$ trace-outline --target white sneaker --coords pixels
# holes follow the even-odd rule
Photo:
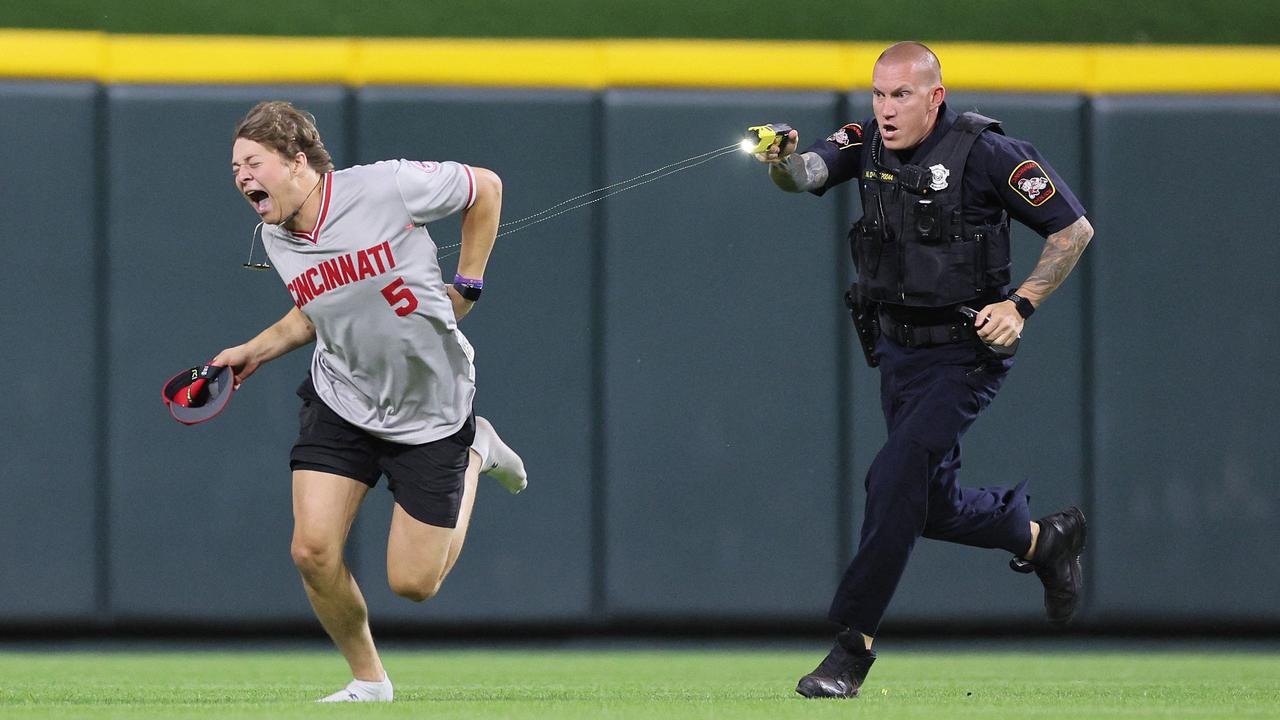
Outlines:
[[[343,689],[336,692],[317,701],[322,703],[335,702],[393,702],[394,692],[391,682],[387,676],[382,682],[363,681],[354,679]]]
[[[523,461],[497,434],[491,423],[485,418],[476,416],[476,432],[472,447],[480,456],[482,462],[481,472],[495,478],[499,482],[512,494],[517,494],[527,487],[527,476]]]

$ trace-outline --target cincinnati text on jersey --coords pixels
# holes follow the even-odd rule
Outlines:
[[[376,277],[394,268],[396,264],[389,241],[371,247],[326,260],[306,270],[287,283],[296,306],[300,308],[323,293],[370,277]]]

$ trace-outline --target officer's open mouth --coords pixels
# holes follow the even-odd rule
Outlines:
[[[882,130],[886,132],[894,132],[897,130],[896,125],[887,123],[882,126]]]

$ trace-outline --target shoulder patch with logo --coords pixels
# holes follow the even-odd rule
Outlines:
[[[1052,181],[1040,165],[1035,161],[1027,159],[1018,164],[1011,173],[1008,182],[1009,186],[1031,205],[1037,207],[1043,204],[1056,194],[1056,189]]]
[[[863,141],[863,134],[861,126],[856,123],[851,123],[845,125],[827,138],[827,141],[837,144],[841,150],[845,149],[849,147],[861,145]]]

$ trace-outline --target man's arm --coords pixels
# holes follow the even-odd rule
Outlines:
[[[799,155],[790,154],[780,161],[769,164],[769,177],[781,189],[788,192],[804,192],[820,188],[826,183],[829,175],[825,161],[814,152],[806,152]]]
[[[261,365],[315,340],[315,327],[301,310],[295,306],[281,319],[244,344],[223,350],[210,363],[231,367],[235,374],[236,388]]]
[[[1048,236],[1039,261],[1033,271],[1016,292],[1037,307],[1053,292],[1059,287],[1074,267],[1093,235],[1093,229],[1086,217],[1082,216],[1070,225]],[[1012,301],[1006,300],[983,307],[975,321],[978,335],[986,342],[1004,346],[1010,345],[1020,336],[1024,321]]]
[[[464,277],[482,280],[487,263],[495,243],[502,202],[502,185],[499,176],[490,170],[473,167],[476,185],[476,197],[471,207],[462,212],[461,244],[457,273]],[[463,298],[451,283],[447,289],[454,308],[456,318],[460,320],[470,310],[474,303]]]
[[[803,192],[820,188],[824,185],[829,175],[825,161],[815,153],[807,152],[797,155],[793,152],[798,146],[798,131],[792,130],[785,136],[780,138],[765,151],[754,155],[757,160],[769,164],[769,176],[778,187],[787,192]]]
[[[1053,292],[1058,288],[1072,270],[1094,234],[1093,228],[1087,219],[1082,216],[1069,226],[1048,236],[1039,261],[1033,271],[1017,290],[1017,294],[1025,298],[1037,307]]]

